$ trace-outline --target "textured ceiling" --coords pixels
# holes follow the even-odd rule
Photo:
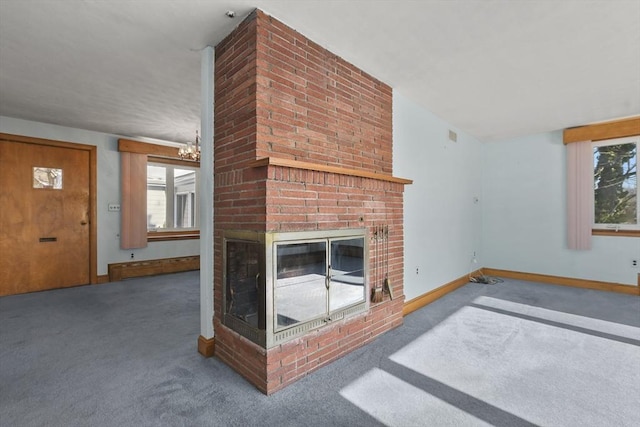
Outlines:
[[[0,0],[0,115],[135,137],[146,137],[179,142],[191,140],[199,124],[200,50],[207,45],[216,45],[256,6],[389,85],[397,91],[455,126],[485,142],[640,114],[640,0],[559,0],[555,1],[467,0],[440,1],[280,0],[158,0],[154,1]],[[224,16],[227,10],[236,11],[235,20]]]

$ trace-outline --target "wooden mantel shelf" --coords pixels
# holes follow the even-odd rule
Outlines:
[[[254,161],[249,165],[252,167],[273,166],[277,166],[307,170],[332,173],[358,177],[367,178],[406,185],[414,182],[411,180],[362,170],[314,163],[273,157],[263,157]]]

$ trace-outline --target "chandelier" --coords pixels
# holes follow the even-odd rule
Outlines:
[[[197,130],[196,132],[195,145],[190,142],[186,144],[179,148],[178,152],[178,156],[183,160],[200,161],[201,154],[200,145],[199,147],[200,142],[200,138]]]

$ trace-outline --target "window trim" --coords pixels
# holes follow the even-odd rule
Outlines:
[[[640,116],[617,120],[569,128],[565,129],[563,133],[563,142],[565,145],[571,143],[579,143],[583,141],[599,141],[640,135]]]
[[[599,224],[594,222],[592,226],[592,235],[605,236],[615,236],[636,237],[640,237],[640,195],[636,195],[636,214],[637,224]],[[637,167],[637,160],[640,156],[638,153],[638,149],[640,149],[640,136],[638,135],[617,138],[605,139],[591,142],[592,152],[596,147],[600,147],[621,144],[636,143],[636,169]],[[594,199],[594,211],[595,209],[595,187],[594,189],[593,195]],[[637,185],[636,190],[637,192],[638,187]]]
[[[597,229],[593,228],[592,231],[592,236],[604,236],[627,237],[640,237],[640,230],[632,230],[628,229],[624,230],[601,229]]]
[[[149,242],[181,240],[200,239],[200,230],[192,230],[188,232],[186,231],[155,231],[147,232],[147,239]]]

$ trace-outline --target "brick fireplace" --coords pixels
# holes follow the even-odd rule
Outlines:
[[[216,47],[215,70],[215,181],[214,210],[215,232],[214,325],[216,333],[215,354],[263,392],[270,394],[374,339],[381,334],[402,324],[403,286],[403,189],[410,181],[392,176],[392,92],[391,88],[309,40],[299,33],[257,9]],[[267,331],[288,331],[269,311],[274,308],[276,275],[264,278],[265,271],[276,270],[270,255],[280,236],[306,236],[315,242],[324,236],[350,236],[353,232],[366,243],[361,247],[358,240],[342,251],[363,254],[366,269],[359,283],[365,289],[364,301],[333,317],[328,315],[301,332],[276,335],[269,342],[253,338],[229,318],[241,300],[228,286],[230,266],[226,263],[229,236],[256,236],[257,247],[232,246],[232,253],[252,253],[255,260],[242,265],[254,280],[261,320],[254,322]],[[387,292],[379,302],[371,300],[371,289],[381,285],[382,273],[383,269],[391,285],[393,300]],[[374,231],[385,229],[386,233],[384,251],[380,249]],[[266,263],[267,267],[257,267],[258,262]]]

